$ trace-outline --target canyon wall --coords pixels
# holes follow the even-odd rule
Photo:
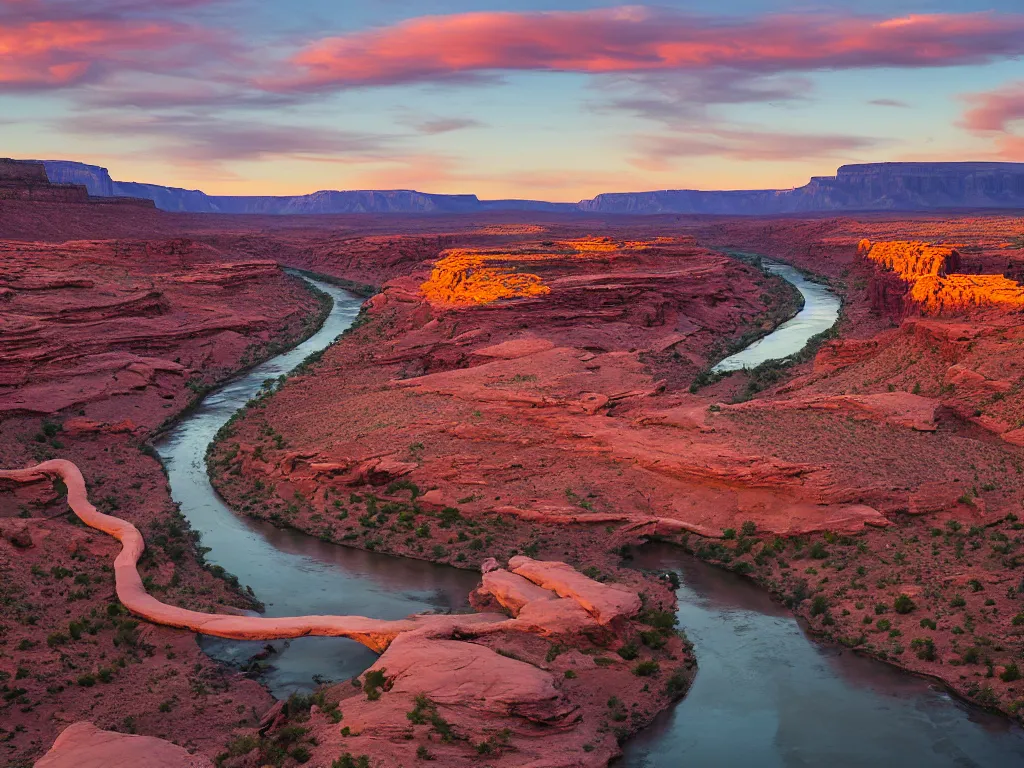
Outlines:
[[[42,164],[8,159],[0,159],[0,200],[19,200],[74,203],[88,201],[88,194],[85,188],[80,186],[51,184]]]
[[[955,249],[916,241],[872,242],[863,239],[858,246],[858,254],[869,263],[873,270],[868,289],[872,307],[881,312],[900,317],[912,314],[938,315],[963,312],[984,307],[997,307],[1008,309],[1024,308],[1024,290],[1019,283],[1000,274],[961,274],[961,256]]]
[[[321,191],[299,196],[213,196],[197,190],[112,180],[106,168],[69,161],[44,161],[52,181],[84,185],[92,196],[128,196],[153,200],[160,210],[183,212],[247,214],[466,213],[502,210],[643,215],[665,214],[768,215],[808,212],[886,210],[925,210],[951,208],[1024,208],[1024,163],[883,163],[841,166],[835,176],[813,177],[807,185],[795,189],[718,191],[670,190],[630,193],[609,193],[576,203],[557,203],[529,200],[480,200],[474,195],[431,194],[408,190]]]

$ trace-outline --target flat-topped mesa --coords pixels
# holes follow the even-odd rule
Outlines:
[[[868,288],[873,309],[902,317],[912,314],[936,315],[961,312],[987,307],[1014,308],[1024,307],[1024,287],[1002,275],[980,275],[959,273],[962,268],[960,254],[953,248],[914,241],[872,242],[863,239],[858,246],[858,254],[872,264],[875,270]]]
[[[0,158],[0,200],[15,200],[19,201],[82,204],[126,204],[154,208],[152,201],[130,198],[114,197],[92,198],[86,186],[78,184],[56,184],[51,182],[47,174],[44,163],[36,161],[28,161]]]

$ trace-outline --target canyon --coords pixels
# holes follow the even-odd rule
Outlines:
[[[776,597],[823,643],[935,679],[961,699],[1019,722],[1024,715],[1024,521],[1024,411],[1019,281],[1024,275],[1024,219],[1012,213],[878,213],[825,217],[608,216],[501,210],[465,215],[280,217],[169,213],[142,205],[92,205],[87,190],[0,198],[0,469],[0,678],[3,756],[12,765],[68,766],[85,753],[107,761],[152,753],[169,765],[448,765],[604,766],[687,691],[702,656],[676,624],[677,582],[662,568],[640,567],[636,548],[654,540],[748,579]],[[304,271],[366,298],[350,329],[287,375],[269,379],[217,435],[207,458],[208,479],[237,515],[333,546],[451,566],[472,574],[471,608],[396,618],[259,614],[259,597],[211,560],[175,502],[152,445],[220,384],[312,335],[332,310],[329,297],[281,267]],[[259,683],[261,665],[273,664],[279,645],[245,660],[249,674],[213,661],[195,642],[196,633],[266,641],[315,633],[353,636],[380,655],[351,679],[320,681],[276,702]],[[798,267],[843,300],[839,323],[785,360],[734,371],[714,371],[715,364],[795,317],[803,303],[794,287],[765,268],[762,258]],[[839,170],[858,201],[1013,200],[1014,182],[986,165],[921,185],[895,169]],[[15,186],[47,189],[34,166],[17,170]],[[105,530],[122,532],[121,552]]]

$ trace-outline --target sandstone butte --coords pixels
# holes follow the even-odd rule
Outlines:
[[[0,470],[0,479],[27,482],[58,478],[66,485],[68,506],[82,522],[117,539],[123,547],[114,564],[117,599],[134,615],[156,624],[187,629],[206,635],[247,640],[265,640],[313,635],[352,638],[383,655],[367,674],[379,673],[386,693],[383,705],[366,708],[361,701],[346,709],[355,728],[354,745],[362,734],[373,743],[377,757],[386,751],[393,760],[415,758],[415,745],[393,745],[383,736],[403,718],[407,705],[426,697],[430,707],[447,706],[469,718],[487,721],[493,733],[504,723],[561,723],[546,745],[535,744],[517,749],[517,762],[532,754],[531,766],[603,765],[616,750],[612,740],[581,762],[583,738],[592,746],[600,736],[569,721],[581,708],[557,687],[552,672],[500,654],[476,642],[482,637],[501,633],[543,637],[566,638],[603,627],[621,637],[634,633],[631,621],[643,607],[637,593],[620,586],[600,584],[562,563],[536,561],[525,556],[511,559],[508,572],[489,561],[478,600],[490,600],[511,614],[422,615],[399,621],[374,620],[358,616],[315,616],[276,618],[207,614],[164,604],[146,592],[136,565],[146,546],[137,528],[125,520],[99,512],[89,501],[84,479],[75,463],[54,459],[24,470]],[[141,764],[188,768],[210,764],[160,740],[101,731],[88,723],[78,723],[65,730],[37,766],[41,768]],[[341,743],[333,729],[319,741],[336,749]],[[580,731],[575,738],[566,738],[566,730]],[[451,764],[469,764],[453,755]],[[462,730],[472,729],[468,722],[459,721]]]

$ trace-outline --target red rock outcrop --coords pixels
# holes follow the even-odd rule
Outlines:
[[[1010,309],[1024,307],[1024,286],[1001,275],[981,275],[957,274],[961,268],[961,256],[955,249],[912,241],[876,242],[861,240],[857,252],[876,267],[876,274],[872,277],[870,291],[872,307],[901,317],[913,311],[928,315],[949,314],[987,307]]]
[[[190,754],[187,750],[161,739],[101,730],[87,722],[79,722],[68,727],[62,732],[45,756],[35,763],[35,768],[137,768],[142,765],[148,768],[212,768],[213,764],[206,756]]]
[[[275,311],[267,311],[266,292],[284,288],[288,281],[273,262],[209,263],[214,254],[190,241],[177,238],[162,244],[70,243],[55,247],[0,242],[4,254],[0,284],[6,292],[0,324],[0,414],[25,413],[52,414],[68,408],[100,404],[116,397],[138,401],[149,413],[133,417],[154,426],[165,418],[164,406],[187,393],[185,382],[195,385],[229,371],[232,361],[247,354],[252,362],[258,353],[252,343],[270,339],[278,322]],[[124,259],[142,259],[132,270],[125,270]]]

